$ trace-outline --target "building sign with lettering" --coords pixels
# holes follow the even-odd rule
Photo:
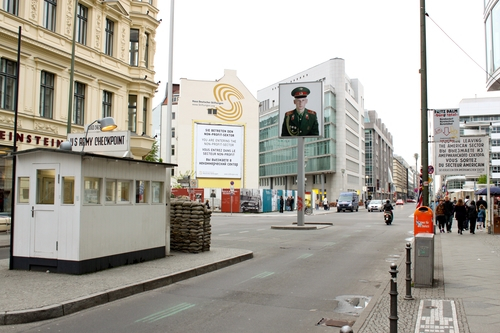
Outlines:
[[[244,126],[238,126],[211,124],[205,124],[197,123],[195,126],[195,165],[197,178],[241,178],[242,173],[243,157]]]
[[[462,136],[459,142],[452,142],[436,143],[436,158],[435,173],[438,175],[459,175],[476,176],[485,175],[487,171],[489,159],[489,136]]]
[[[117,156],[121,156],[130,150],[130,131],[111,131],[107,132],[95,131],[89,131],[86,136],[85,133],[74,133],[68,134],[68,141],[71,142],[73,151],[81,151],[95,153],[99,153],[104,152],[108,155]]]

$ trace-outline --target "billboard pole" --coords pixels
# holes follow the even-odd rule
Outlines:
[[[298,200],[297,205],[297,226],[304,226],[304,212],[305,208],[304,204],[305,204],[304,200],[305,194],[305,177],[304,154],[304,144],[305,140],[304,137],[298,137],[297,140],[298,149],[297,152],[297,186],[298,191],[297,200]]]

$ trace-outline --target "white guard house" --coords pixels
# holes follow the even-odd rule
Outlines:
[[[37,148],[15,152],[15,206],[12,227],[13,237],[12,268],[23,270],[47,270],[61,273],[82,274],[164,257],[170,253],[170,225],[168,213],[170,169],[176,165],[94,154],[56,149]]]

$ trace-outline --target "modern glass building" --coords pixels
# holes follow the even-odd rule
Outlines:
[[[345,60],[338,58],[334,58],[283,80],[258,91],[257,98],[260,102],[259,111],[260,130],[259,135],[259,184],[260,188],[291,190],[297,190],[297,139],[279,139],[279,85],[283,83],[294,83],[318,81],[322,81],[324,90],[323,103],[324,126],[322,138],[305,138],[305,152],[306,192],[326,195],[329,201],[333,201],[338,198],[340,192],[351,191],[357,192],[361,200],[365,182],[365,169],[364,102],[364,88],[358,79],[350,79],[345,72]]]

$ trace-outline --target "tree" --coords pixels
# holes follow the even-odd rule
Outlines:
[[[143,160],[147,161],[156,162],[162,162],[162,159],[157,157],[159,149],[158,147],[158,143],[155,139],[152,145],[152,146],[152,147],[149,153],[143,157]]]
[[[477,184],[487,184],[487,175],[481,175],[478,177]],[[490,184],[493,184],[493,180],[491,178],[490,180]]]

